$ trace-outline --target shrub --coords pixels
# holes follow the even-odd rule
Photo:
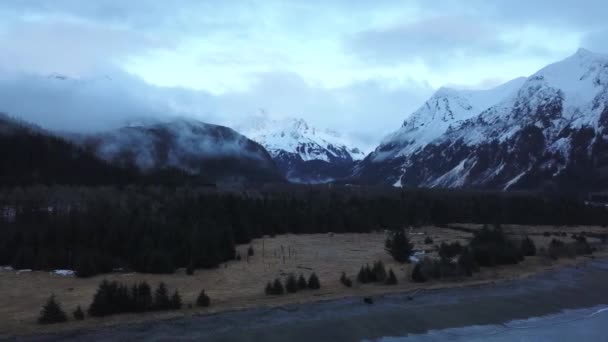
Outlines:
[[[308,288],[308,284],[303,274],[300,274],[298,278],[298,283],[297,281],[298,288],[299,290],[303,290]]]
[[[476,261],[474,256],[469,247],[463,249],[462,253],[458,259],[458,264],[461,268],[464,273],[468,276],[472,276],[474,271],[475,272],[479,271],[479,266]]]
[[[532,256],[536,255],[536,247],[534,241],[527,236],[521,241],[521,249],[524,256]]]
[[[38,319],[38,324],[50,324],[66,322],[68,317],[62,309],[60,305],[56,300],[54,295],[51,295],[42,309],[40,315]]]
[[[385,283],[388,285],[396,285],[398,282],[397,278],[395,274],[392,269],[389,269],[388,276]]]
[[[419,261],[419,263],[416,263],[412,272],[412,280],[415,282],[426,282],[427,280],[427,278],[423,275],[422,270],[422,265]]]
[[[296,278],[293,274],[289,274],[286,281],[285,288],[288,293],[294,293],[298,291],[298,286]]]
[[[346,276],[345,272],[342,272],[340,279],[340,282],[345,286],[350,288],[351,286],[352,288],[352,283],[351,279]]]
[[[433,239],[429,236],[427,236],[424,241],[424,242],[426,245],[430,245],[434,243]]]
[[[412,253],[413,247],[408,238],[403,230],[398,230],[390,233],[386,240],[385,245],[385,250],[392,256],[395,261],[402,263],[409,262],[409,258]]]
[[[75,320],[84,320],[85,316],[84,317],[84,313],[79,304],[76,309],[73,313],[73,316]]]
[[[507,264],[515,264],[522,260],[524,257],[519,247],[511,241],[507,239],[504,233],[500,227],[492,229],[485,227],[484,228],[474,233],[474,236],[469,245],[477,263],[482,266],[493,266]]]
[[[254,254],[254,250],[252,246],[249,246],[247,251],[248,255],[249,256],[253,256]]]
[[[458,255],[462,253],[463,248],[461,244],[458,242],[454,242],[450,244],[443,242],[440,246],[439,250],[439,254],[442,259],[451,259]]]
[[[557,259],[563,257],[574,257],[575,255],[571,249],[569,249],[567,245],[562,241],[558,239],[552,239],[552,240],[549,245],[548,250],[548,255],[553,259]]]
[[[205,290],[201,290],[201,291],[197,298],[196,304],[200,307],[209,307],[211,303],[210,301],[210,297],[205,293]],[[267,294],[270,294],[271,293],[268,293],[269,287],[270,285],[270,290],[272,287],[270,283],[269,283],[266,288]]]
[[[313,272],[310,276],[308,282],[308,288],[313,290],[320,289],[321,285],[320,286],[320,282],[316,274]]]

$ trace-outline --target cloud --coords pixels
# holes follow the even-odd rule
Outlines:
[[[513,48],[513,43],[501,39],[499,30],[492,26],[485,24],[474,18],[458,16],[438,16],[419,20],[414,22],[360,32],[353,37],[349,44],[352,50],[367,60],[371,60],[380,63],[395,62],[400,63],[410,60],[420,60],[434,64],[442,62],[456,55],[466,55],[480,54],[491,55],[502,54]]]
[[[411,81],[387,87],[385,80],[359,82],[347,87],[328,89],[308,84],[295,73],[279,72],[259,74],[253,87],[245,92],[234,92],[216,95],[203,91],[153,86],[134,76],[115,70],[103,76],[87,79],[67,79],[32,75],[14,74],[0,78],[0,111],[38,124],[51,130],[85,132],[101,131],[119,127],[132,122],[151,120],[167,120],[177,117],[190,117],[207,122],[235,127],[244,119],[263,109],[273,117],[294,117],[303,118],[321,128],[333,128],[347,135],[351,135],[360,147],[371,148],[385,135],[397,127],[406,115],[432,93],[430,86]]]
[[[19,22],[0,32],[0,45],[2,49],[0,56],[0,66],[11,69],[31,72],[46,73],[50,71],[74,75],[86,73],[98,68],[103,65],[108,65],[130,55],[143,52],[150,49],[171,47],[171,42],[151,37],[128,30],[100,26],[87,23],[63,21],[43,21],[39,22]]]

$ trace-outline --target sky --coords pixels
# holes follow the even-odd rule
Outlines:
[[[129,120],[175,115],[188,116],[214,123],[232,125],[262,110],[274,117],[300,117],[317,126],[333,128],[353,137],[358,144],[373,146],[385,135],[394,130],[439,87],[486,89],[520,76],[527,76],[548,64],[571,55],[581,46],[597,52],[608,52],[608,2],[601,0],[494,0],[375,1],[359,0],[252,0],[232,1],[179,0],[169,1],[145,0],[1,0],[0,10],[0,111],[8,111],[52,129],[85,130],[107,129]],[[75,86],[58,86],[44,78],[52,74],[66,75],[82,82]]]

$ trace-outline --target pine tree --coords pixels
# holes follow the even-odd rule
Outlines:
[[[402,263],[409,262],[409,258],[412,253],[413,247],[408,238],[403,230],[399,230],[390,233],[386,241],[385,246],[386,251],[398,262]]]
[[[314,273],[312,273],[309,278],[308,283],[308,288],[313,290],[320,289],[320,282],[316,274]]]
[[[100,317],[109,315],[114,313],[113,305],[111,301],[112,297],[112,284],[106,280],[103,280],[100,284],[94,296],[93,301],[90,306],[88,310],[89,314],[94,317]]]
[[[67,316],[55,298],[55,295],[51,295],[42,309],[38,321],[39,324],[50,324],[66,322],[67,320]]]
[[[178,310],[182,308],[182,300],[180,295],[179,294],[178,290],[175,290],[171,298],[170,303],[170,308],[173,310]]]
[[[77,320],[84,320],[84,313],[81,308],[79,304],[76,309],[73,313],[73,317]]]
[[[286,289],[288,293],[294,293],[298,291],[298,286],[297,281],[295,275],[291,274],[290,273],[286,281],[285,288]]]
[[[536,254],[536,248],[535,244],[532,239],[531,239],[527,236],[522,240],[521,245],[521,249],[525,257],[526,256],[535,256]]]
[[[308,288],[308,284],[303,274],[300,274],[298,278],[298,288],[299,290],[303,290]]]
[[[388,276],[386,280],[386,284],[389,285],[396,285],[398,282],[397,278],[395,274],[392,269],[389,269]]]
[[[357,281],[362,284],[365,284],[369,282],[369,277],[368,270],[366,267],[362,266],[357,276]]]
[[[168,290],[166,286],[162,281],[155,292],[154,303],[154,308],[157,310],[168,310],[170,307],[170,301],[168,293]]]
[[[274,280],[273,287],[273,294],[276,295],[282,295],[284,292],[284,288],[282,282],[278,278]]]
[[[136,304],[136,311],[142,312],[151,310],[153,305],[152,295],[151,288],[147,282],[143,282],[138,285],[137,292],[138,292]]]
[[[205,292],[205,290],[202,290],[197,298],[197,306],[202,307],[206,307],[210,306],[210,298]],[[267,294],[269,294],[268,291],[268,285],[267,287]],[[270,287],[270,283],[268,284]]]
[[[271,282],[268,282],[265,288],[265,294],[268,295],[272,295],[274,294],[274,290],[273,286]]]
[[[372,270],[373,278],[375,282],[384,282],[386,279],[387,275],[385,267],[382,261],[379,261],[375,262]]]
[[[189,264],[188,265],[186,269],[186,275],[192,276],[193,274],[194,276],[195,270],[193,263],[191,263]]]

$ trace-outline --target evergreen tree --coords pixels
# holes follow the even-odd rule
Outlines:
[[[50,324],[66,322],[68,317],[62,309],[60,305],[56,300],[54,295],[51,296],[43,307],[39,316],[38,321],[39,324]]]
[[[114,313],[114,309],[112,303],[112,290],[114,287],[109,281],[103,280],[100,284],[94,296],[93,301],[90,306],[88,310],[90,315],[94,317],[100,317],[109,315]]]
[[[521,249],[524,256],[535,256],[536,254],[536,247],[534,241],[527,236],[522,240],[521,245]]]
[[[154,301],[154,308],[157,310],[166,310],[170,309],[170,299],[168,294],[168,290],[166,286],[163,282],[161,282],[155,292]]]
[[[190,263],[186,269],[186,275],[194,275],[195,271],[195,269],[193,263]]]
[[[181,309],[182,305],[182,300],[180,295],[179,294],[178,290],[175,290],[170,300],[170,309],[174,310],[178,310]]]
[[[398,282],[397,278],[395,274],[392,269],[389,269],[388,276],[386,280],[386,284],[389,285],[396,285]]]
[[[295,275],[291,274],[289,274],[286,281],[285,288],[288,293],[294,293],[298,291],[298,286],[297,281]]]
[[[310,276],[308,282],[308,288],[313,290],[320,289],[321,285],[320,286],[320,282],[316,274],[313,272]]]
[[[274,293],[274,288],[272,283],[270,282],[268,282],[265,288],[265,294],[268,295],[273,295]]]
[[[73,313],[73,317],[77,320],[84,320],[84,313],[81,308],[79,304],[76,309]]]
[[[151,288],[147,282],[143,282],[138,285],[137,291],[136,310],[142,312],[151,310],[153,305],[152,294]]]
[[[277,295],[282,295],[284,292],[284,288],[282,283],[279,278],[275,279],[272,288],[272,294]]]
[[[206,307],[210,306],[210,297],[206,294],[204,290],[202,290],[197,298],[197,306],[202,307]],[[271,287],[270,283],[269,283],[266,289],[266,293],[269,294],[269,285],[271,291]]]
[[[385,244],[385,248],[388,253],[398,262],[402,263],[409,262],[409,258],[412,253],[413,249],[413,244],[410,243],[408,238],[403,230],[398,230],[390,233],[386,240]]]
[[[357,276],[357,281],[362,284],[365,284],[369,282],[369,268],[366,266],[362,266]]]
[[[375,282],[384,282],[386,279],[387,275],[385,267],[382,261],[379,261],[375,262],[372,270],[373,278]]]
[[[298,288],[299,290],[303,290],[308,288],[308,284],[303,274],[300,274],[298,278],[298,284],[297,282]]]

